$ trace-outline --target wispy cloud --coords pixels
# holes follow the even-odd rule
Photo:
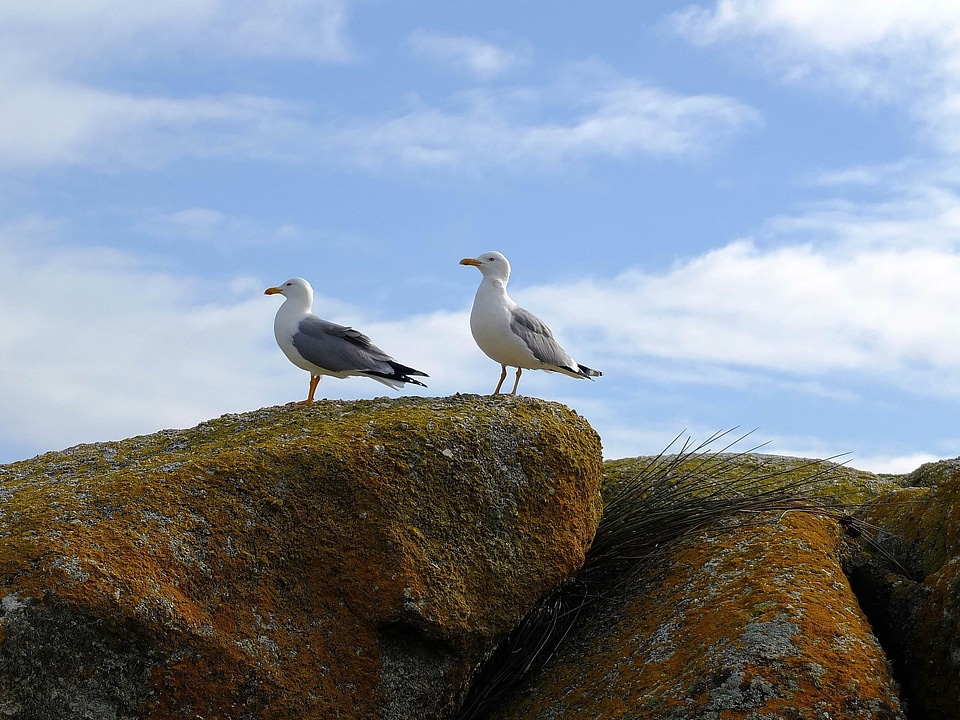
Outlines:
[[[718,0],[714,6],[693,5],[669,17],[668,26],[698,45],[726,45],[764,60],[755,66],[775,71],[786,82],[808,82],[835,87],[859,97],[902,104],[929,137],[951,152],[960,152],[960,13],[958,4],[933,0],[895,0],[879,3],[868,0],[852,0],[848,2],[804,2],[796,0]]]
[[[472,37],[448,35],[420,30],[411,34],[407,41],[409,46],[416,55],[437,62],[453,66],[483,80],[488,80],[529,62],[530,49],[511,50],[496,44]]]
[[[153,169],[184,159],[226,158],[371,167],[390,165],[472,172],[500,168],[535,170],[590,158],[685,158],[711,152],[734,135],[760,123],[759,112],[732,98],[719,95],[682,95],[618,73],[599,62],[568,63],[552,83],[529,86],[494,84],[507,70],[529,60],[529,52],[466,37],[414,32],[409,41],[414,52],[464,68],[489,81],[481,89],[465,90],[438,104],[401,106],[401,97],[369,115],[329,115],[310,102],[238,92],[182,94],[153,81],[149,94],[115,78],[139,63],[154,70],[172,62],[169,48],[199,53],[210,63],[252,55],[289,59],[344,60],[349,56],[343,1],[286,2],[278,9],[250,1],[234,4],[216,1],[116,8],[105,0],[77,4],[0,6],[0,169],[14,172],[72,165],[108,169]],[[104,37],[96,46],[77,38]]]
[[[706,154],[730,136],[760,122],[758,112],[723,95],[681,96],[625,78],[583,92],[574,105],[566,106],[564,123],[548,118],[545,105],[573,101],[552,97],[555,88],[504,91],[488,90],[462,94],[451,110],[424,106],[386,120],[357,117],[334,123],[311,122],[307,108],[267,97],[225,96],[180,99],[135,96],[92,89],[78,85],[5,83],[6,94],[0,100],[0,167],[19,169],[63,165],[151,168],[184,158],[236,157],[298,163],[310,158],[330,163],[375,166],[394,164],[468,171],[501,167],[533,169],[575,159],[602,157],[626,160],[642,156],[682,158]]]
[[[418,107],[392,119],[372,121],[356,120],[337,134],[333,144],[366,164],[397,163],[416,166],[472,169],[494,166],[513,168],[553,168],[557,163],[588,158],[634,159],[638,157],[685,158],[708,154],[735,134],[762,122],[758,112],[734,99],[717,95],[682,96],[592,65],[575,67],[551,86],[536,88],[483,89],[461,94],[451,108]]]
[[[54,74],[75,76],[103,71],[114,55],[122,54],[129,60],[146,61],[169,54],[172,48],[182,53],[202,53],[234,58],[301,58],[321,62],[344,62],[354,56],[346,28],[348,19],[344,0],[297,0],[267,4],[253,0],[173,0],[161,3],[116,3],[109,0],[53,0],[42,3],[0,3],[0,56],[8,62],[16,59],[18,69],[28,66]]]
[[[257,219],[232,216],[210,208],[193,207],[169,213],[155,214],[137,224],[139,230],[153,237],[171,240],[186,240],[211,244],[223,247],[243,245],[268,245],[302,239],[303,231],[294,225],[286,224],[276,227]]]
[[[299,156],[296,145],[308,132],[304,108],[297,103],[246,93],[183,94],[164,89],[163,81],[151,83],[152,93],[134,93],[115,78],[168,67],[194,55],[212,63],[251,58],[304,59],[316,62],[343,62],[353,56],[346,33],[346,12],[343,0],[298,0],[268,6],[254,1],[177,0],[167,3],[113,3],[106,0],[88,0],[78,3],[55,0],[49,3],[0,3],[0,169],[18,170],[67,165],[87,165],[100,168],[152,168],[185,157],[198,158],[223,156],[290,160]]]
[[[185,157],[233,156],[290,161],[298,157],[296,143],[306,132],[292,105],[278,100],[243,95],[188,98],[147,97],[96,89],[82,85],[12,77],[0,70],[0,168],[21,169],[63,165],[86,165],[103,168],[127,167],[152,168]]]
[[[894,178],[882,173],[883,183],[877,192],[882,198],[868,202],[837,198],[807,204],[802,212],[767,219],[763,233],[775,242],[831,244],[844,251],[864,249],[934,250],[950,254],[960,251],[960,195],[957,181],[928,168],[922,168],[918,171]]]
[[[923,464],[940,460],[941,456],[925,453],[911,453],[903,455],[860,455],[853,457],[850,461],[852,466],[860,469],[878,473],[906,474],[915,470]],[[955,452],[955,448],[945,448],[945,452],[951,454]],[[813,456],[813,453],[809,453],[805,456]]]
[[[918,38],[938,37],[944,45],[951,43],[951,36],[960,21],[960,13],[952,3],[935,0],[892,0],[880,3],[869,0],[853,0],[843,3],[791,0],[719,0],[709,9],[701,5],[693,5],[672,15],[671,22],[680,30],[701,43],[725,41],[732,35],[768,35],[777,33],[788,36],[797,44],[816,46],[822,50],[840,54],[850,54],[874,50],[884,52],[908,49],[903,46],[895,47],[896,42],[909,43]]]

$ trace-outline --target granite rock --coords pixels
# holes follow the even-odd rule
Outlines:
[[[406,398],[279,407],[220,418],[189,429],[77,447],[0,468],[0,716],[24,720],[170,718],[292,718],[445,718],[454,713],[478,664],[539,598],[567,580],[579,568],[600,516],[601,452],[598,436],[582,418],[560,405],[526,398],[456,396],[443,399]]]

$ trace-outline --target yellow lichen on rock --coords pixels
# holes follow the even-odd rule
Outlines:
[[[591,619],[570,638],[554,661],[522,688],[493,716],[497,720],[572,720],[621,717],[683,720],[702,718],[809,717],[813,718],[890,720],[903,717],[890,671],[839,565],[842,545],[838,526],[832,520],[800,513],[753,523],[731,520],[682,541],[659,563],[659,572],[591,613]]]
[[[913,715],[938,720],[955,720],[960,717],[960,469],[960,458],[925,465],[904,479],[909,482],[920,482],[924,487],[910,487],[881,495],[863,514],[863,518],[881,529],[874,544],[864,543],[851,559],[852,576],[896,667]]]
[[[583,419],[560,405],[530,399],[457,396],[452,398],[325,402],[306,408],[283,407],[224,417],[185,431],[166,431],[119,442],[82,446],[0,468],[0,629],[0,702],[28,713],[28,683],[53,683],[80,702],[111,704],[120,717],[325,718],[404,717],[405,707],[429,694],[439,716],[458,702],[478,661],[544,594],[566,580],[581,564],[600,515],[601,450],[598,437]],[[45,670],[30,666],[30,655],[44,652],[43,631],[49,645],[60,643],[62,662]],[[109,655],[109,668],[96,667],[72,636]]]

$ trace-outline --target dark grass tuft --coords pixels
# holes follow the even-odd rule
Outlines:
[[[849,525],[858,525],[847,507],[831,506],[815,496],[838,465],[828,461],[814,460],[787,468],[778,462],[742,463],[761,446],[734,453],[730,449],[745,438],[746,434],[728,442],[733,430],[719,432],[697,445],[688,438],[677,452],[668,454],[681,436],[633,475],[609,481],[603,489],[604,513],[580,571],[567,584],[545,597],[498,646],[492,655],[480,669],[456,720],[483,720],[521,679],[544,666],[594,602],[619,594],[641,574],[655,568],[662,554],[679,540],[729,516],[756,515],[756,522],[770,522],[770,512],[812,512],[831,515]],[[716,452],[709,449],[722,441],[728,443]]]

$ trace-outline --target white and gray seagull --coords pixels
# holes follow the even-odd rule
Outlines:
[[[523,369],[538,369],[561,373],[578,379],[598,377],[603,373],[575,362],[555,340],[551,331],[538,317],[517,305],[508,295],[506,290],[511,268],[506,256],[492,250],[475,258],[465,258],[460,261],[461,265],[478,267],[483,277],[475,297],[470,318],[470,327],[476,343],[487,356],[501,365],[502,372],[494,394],[499,393],[507,373],[507,366],[517,368],[513,389],[510,394],[515,395]]]
[[[323,375],[344,378],[351,376],[365,376],[399,390],[406,383],[427,386],[410,376],[429,377],[426,373],[401,364],[371,342],[370,338],[354,329],[322,319],[312,313],[313,289],[307,281],[301,278],[292,278],[281,285],[264,290],[265,295],[281,294],[286,296],[275,317],[274,330],[277,343],[291,363],[311,373],[308,398],[299,404],[312,404],[317,386]]]

